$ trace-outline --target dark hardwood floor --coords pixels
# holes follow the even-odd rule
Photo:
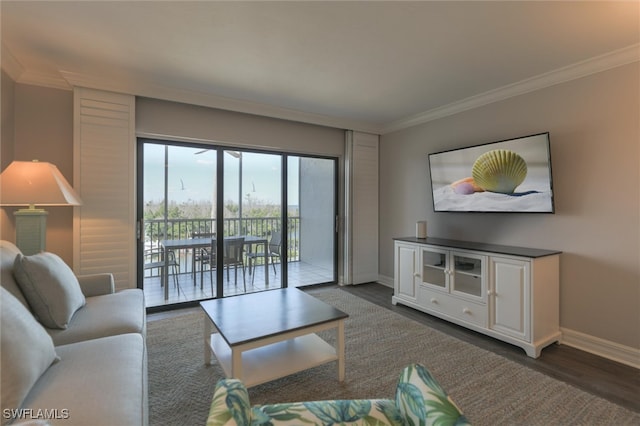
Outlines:
[[[640,412],[640,370],[564,345],[553,344],[543,349],[540,357],[536,359],[528,357],[521,348],[503,342],[402,305],[394,306],[391,302],[393,289],[377,283],[338,287],[343,290],[388,309],[469,343],[490,351],[554,378],[565,382],[592,394],[599,396],[636,412]]]

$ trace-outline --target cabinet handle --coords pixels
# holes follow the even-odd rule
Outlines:
[[[438,304],[438,300],[436,298],[432,298],[431,297],[430,302],[434,304]]]
[[[414,277],[419,278],[420,278],[420,274],[418,273],[414,273]]]
[[[491,290],[490,289],[487,293],[488,296],[490,296],[494,295],[494,292]]]
[[[471,310],[469,308],[465,307],[466,308],[463,308],[462,312],[465,314],[471,314]]]

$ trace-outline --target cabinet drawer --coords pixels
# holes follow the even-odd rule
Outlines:
[[[419,286],[418,293],[418,304],[428,310],[444,314],[469,323],[486,328],[488,324],[488,312],[487,305],[476,303],[463,299],[457,298],[446,293],[428,289],[423,286]]]

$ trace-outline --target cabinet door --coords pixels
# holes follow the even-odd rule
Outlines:
[[[451,277],[451,292],[459,296],[479,302],[486,302],[486,256],[468,253],[456,252],[451,252],[451,260],[449,269],[449,273]]]
[[[449,290],[448,251],[435,248],[421,246],[419,258],[420,279],[422,283],[436,289],[448,291]]]
[[[407,300],[415,301],[417,297],[416,295],[415,278],[417,274],[416,259],[418,250],[416,246],[410,244],[396,243],[395,248],[395,296]]]
[[[490,277],[490,328],[495,331],[525,341],[530,342],[530,262],[516,259],[496,257],[490,257],[491,272]]]

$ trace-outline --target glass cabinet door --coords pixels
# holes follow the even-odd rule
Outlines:
[[[421,249],[421,262],[420,266],[421,270],[421,278],[423,283],[442,289],[448,289],[447,270],[447,252],[434,249]]]
[[[452,291],[465,296],[469,296],[473,298],[483,299],[486,292],[484,288],[485,284],[486,264],[485,256],[477,256],[470,254],[466,254],[452,253],[452,261],[451,270],[453,275],[452,286]]]

